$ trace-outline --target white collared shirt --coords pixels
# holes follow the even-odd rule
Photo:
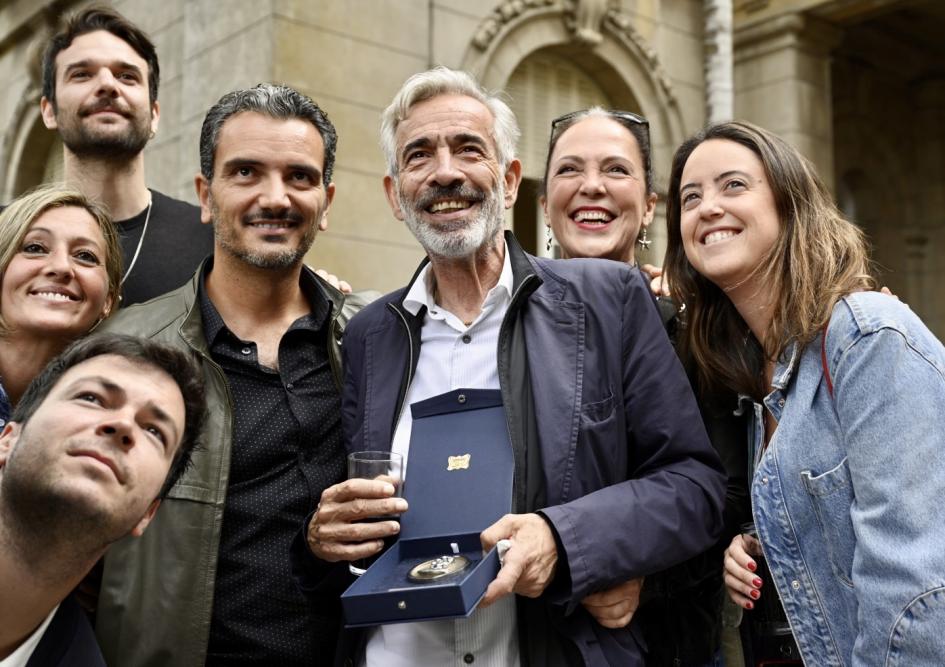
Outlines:
[[[56,605],[45,619],[22,644],[8,656],[0,661],[0,667],[25,667],[42,638],[58,609],[60,605]]]
[[[488,292],[479,315],[468,327],[455,315],[436,304],[433,297],[433,275],[429,264],[423,269],[404,299],[404,308],[416,316],[423,305],[427,308],[421,330],[421,348],[416,370],[392,441],[392,451],[402,454],[406,471],[412,423],[410,404],[459,388],[499,389],[497,358],[499,331],[512,297],[513,279],[508,249],[498,283]],[[368,667],[412,667],[416,665],[439,665],[503,667],[520,665],[514,596],[509,595],[487,609],[475,610],[469,618],[388,625],[369,630],[365,659]]]

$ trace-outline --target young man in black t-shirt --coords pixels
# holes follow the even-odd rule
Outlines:
[[[200,209],[147,188],[145,179],[143,149],[157,131],[160,114],[158,101],[159,67],[156,49],[145,33],[111,8],[92,8],[80,12],[67,21],[62,31],[50,39],[44,54],[41,111],[46,127],[59,133],[64,145],[65,181],[107,205],[121,235],[125,272],[122,288],[122,306],[146,300],[180,286],[190,278],[201,260],[213,250],[213,236],[211,226],[200,224]]]

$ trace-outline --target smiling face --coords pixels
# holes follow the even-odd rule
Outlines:
[[[147,62],[125,41],[105,30],[83,34],[75,38],[70,46],[57,54],[55,73],[55,104],[45,98],[41,102],[41,110],[46,127],[57,131],[68,150],[79,156],[106,157],[132,157],[140,153],[158,125],[159,109],[157,102],[151,103],[149,96]]]
[[[503,170],[499,163],[493,135],[494,118],[487,107],[476,99],[463,95],[443,94],[415,104],[396,130],[398,174],[385,177],[385,189],[395,217],[405,222],[429,254],[444,257],[466,257],[493,241],[502,228],[502,211],[514,204],[521,172],[520,164],[515,159]]]
[[[157,498],[180,443],[185,423],[184,401],[176,382],[164,370],[115,355],[101,355],[77,364],[64,373],[24,425],[10,421],[0,435],[0,490],[4,504],[21,517],[66,516],[76,525],[95,532],[106,544],[129,533],[141,534],[158,505]]]
[[[714,139],[703,142],[693,150],[682,171],[680,190],[680,217],[682,242],[687,257],[693,268],[723,290],[731,290],[749,283],[778,240],[781,227],[772,190],[761,161],[752,150],[735,142],[721,139]]]
[[[229,257],[258,268],[282,269],[299,266],[313,242],[317,231],[327,229],[327,213],[334,194],[334,185],[323,183],[324,145],[320,134],[311,122],[297,118],[279,119],[254,112],[241,112],[228,118],[223,125],[215,153],[213,181],[209,183],[201,174],[196,180],[203,221],[214,225],[217,260]]]
[[[17,335],[37,336],[71,340],[87,333],[96,322],[106,314],[111,305],[108,293],[108,277],[105,265],[106,244],[100,228],[89,212],[82,208],[67,206],[48,209],[37,217],[22,240],[19,251],[12,257],[3,275],[0,287],[0,313],[7,328]]]
[[[634,262],[634,246],[641,229],[652,221],[657,197],[646,190],[644,161],[638,142],[631,132],[618,122],[605,116],[591,115],[568,128],[557,140],[550,160],[546,195],[541,200],[546,222],[551,228],[566,257],[595,257],[627,262]]]

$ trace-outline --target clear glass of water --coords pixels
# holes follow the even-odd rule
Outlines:
[[[401,454],[387,451],[360,451],[350,453],[347,458],[348,480],[356,478],[389,482],[395,487],[394,497],[402,497],[403,481],[403,458]],[[380,554],[367,558],[359,559],[349,564],[349,569],[352,574],[359,576],[363,574],[369,565],[375,561]],[[367,522],[386,521],[399,521],[399,515],[388,515],[363,519]],[[387,548],[395,540],[397,536],[393,536],[384,540]]]

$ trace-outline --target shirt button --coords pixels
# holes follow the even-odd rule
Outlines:
[[[469,653],[468,653],[464,655],[463,659],[466,664],[471,664],[474,662],[475,658],[473,654]]]
[[[785,404],[785,400],[784,398],[780,398],[777,403],[779,407],[781,407],[783,408]]]
[[[800,582],[797,580],[792,580],[791,585],[794,590],[798,590],[800,587]]]
[[[768,484],[768,480],[769,481],[767,476],[763,476],[761,481],[762,481],[763,484]]]
[[[462,339],[463,343],[468,344],[471,342],[471,336],[468,334],[462,335]]]
[[[244,355],[249,355],[253,352],[252,351],[250,347],[243,347],[240,352]]]
[[[293,390],[294,386],[292,382],[285,384],[285,388],[290,391]]]

